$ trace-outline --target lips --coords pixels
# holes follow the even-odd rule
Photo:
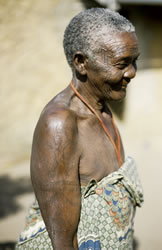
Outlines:
[[[130,79],[125,80],[125,78],[123,81],[117,84],[111,86],[112,90],[118,91],[123,90],[125,90],[126,89],[128,84],[129,84],[130,80]]]
[[[119,91],[123,89],[125,90],[127,86],[127,84],[115,84],[117,85],[113,85],[111,86],[112,90]]]

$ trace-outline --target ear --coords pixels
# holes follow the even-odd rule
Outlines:
[[[77,72],[81,74],[82,75],[86,75],[87,71],[86,70],[86,66],[85,68],[87,61],[87,57],[81,52],[79,51],[75,53],[73,61],[73,65]]]

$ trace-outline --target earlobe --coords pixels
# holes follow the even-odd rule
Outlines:
[[[73,65],[77,72],[81,74],[82,75],[86,75],[87,71],[86,73],[86,69],[85,66],[87,58],[86,57],[82,52],[76,52],[74,56],[73,63]]]

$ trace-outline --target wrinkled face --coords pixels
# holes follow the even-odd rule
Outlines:
[[[102,40],[99,46],[98,51],[95,55],[95,60],[88,59],[87,66],[86,64],[87,76],[88,80],[92,86],[95,90],[97,95],[104,99],[111,100],[120,100],[124,98],[126,94],[126,90],[127,86],[131,79],[135,77],[136,73],[136,61],[139,55],[137,39],[135,33],[121,32],[123,33],[115,34],[110,37],[110,35],[105,35]]]

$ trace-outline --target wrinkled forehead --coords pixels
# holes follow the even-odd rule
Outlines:
[[[110,54],[108,55],[117,56],[122,56],[123,54],[126,56],[131,53],[133,56],[133,54],[135,55],[139,54],[137,37],[136,36],[135,32],[121,32],[119,33],[111,34],[111,35],[107,33],[102,34],[102,35],[98,44],[98,51],[106,51]]]

